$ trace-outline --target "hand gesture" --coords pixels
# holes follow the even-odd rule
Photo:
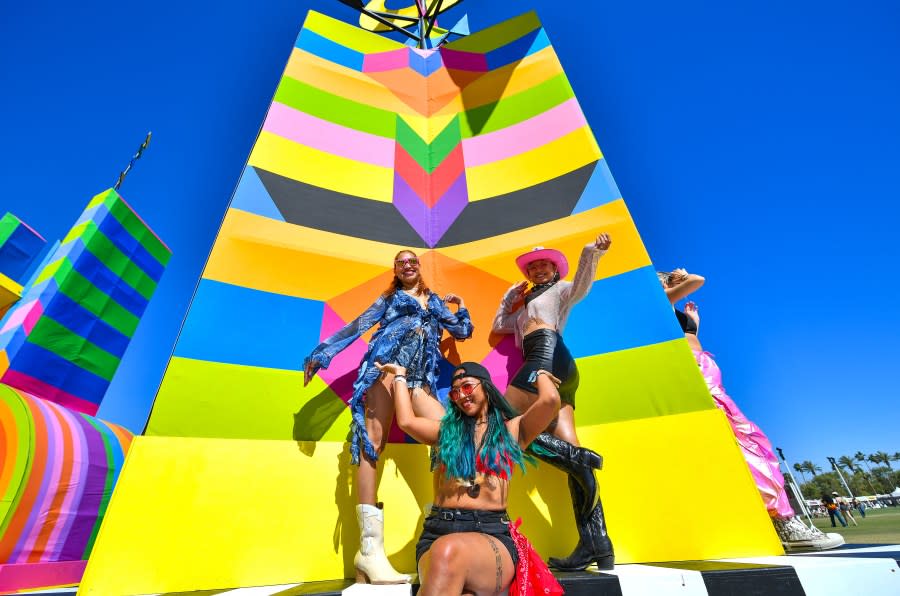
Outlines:
[[[375,361],[375,366],[381,373],[386,374],[392,374],[396,376],[405,376],[407,369],[399,364],[394,363],[390,363],[382,364]]]
[[[611,236],[607,233],[600,233],[594,242],[594,247],[599,250],[608,250],[611,245]]]
[[[524,295],[526,290],[529,283],[526,279],[513,285],[507,293],[513,296],[515,300],[521,299]]]
[[[561,385],[561,381],[551,373],[543,369],[538,369],[540,370],[535,371],[530,375],[528,380],[535,386],[537,386],[538,377],[542,375],[546,375],[557,388]]]
[[[443,297],[443,301],[449,304],[456,304],[458,308],[464,308],[464,303],[463,299],[459,296],[453,293],[449,293]]]
[[[696,323],[699,323],[700,316],[698,307],[695,302],[689,301],[685,304],[685,308],[684,310],[685,314],[692,318]]]
[[[311,380],[315,373],[315,372],[320,366],[319,362],[315,360],[310,360],[306,365],[304,372],[304,387],[306,387]]]

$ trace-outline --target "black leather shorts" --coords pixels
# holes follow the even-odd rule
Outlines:
[[[509,530],[509,517],[505,511],[488,511],[465,509],[454,509],[438,507],[433,507],[429,516],[425,519],[422,532],[416,546],[416,559],[417,563],[437,538],[448,534],[464,532],[477,532],[497,538],[508,550],[515,567],[518,562],[518,554]]]
[[[562,403],[568,404],[575,408],[575,393],[579,384],[579,373],[574,359],[565,345],[560,334],[551,329],[538,329],[525,336],[523,340],[523,349],[525,361],[511,382],[511,385],[530,393],[537,394],[537,389],[527,380],[532,372],[541,369],[548,370],[562,382],[558,389]]]

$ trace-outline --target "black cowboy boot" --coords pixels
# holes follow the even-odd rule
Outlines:
[[[608,536],[601,502],[599,497],[589,516],[582,516],[577,513],[581,505],[580,501],[585,498],[580,486],[570,476],[569,485],[576,516],[576,525],[579,535],[579,541],[572,553],[568,557],[562,558],[549,557],[548,564],[553,568],[563,571],[582,571],[592,563],[596,563],[600,570],[611,570],[614,566],[614,557],[613,546]]]
[[[596,494],[596,481],[594,475],[594,469],[602,469],[602,456],[589,449],[575,446],[547,432],[538,435],[530,447],[530,451],[541,460],[563,471],[583,489],[585,497],[581,502],[583,507],[576,511],[576,519],[588,516],[592,509]]]
[[[542,460],[567,473],[576,526],[579,534],[579,541],[571,555],[563,559],[549,558],[549,564],[559,570],[572,571],[582,570],[595,561],[601,569],[612,569],[614,559],[612,545],[607,535],[602,507],[598,497],[594,469],[599,469],[602,465],[602,456],[591,450],[575,446],[548,433],[541,433],[535,440],[531,447],[531,451]]]

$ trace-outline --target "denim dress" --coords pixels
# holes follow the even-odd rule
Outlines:
[[[315,361],[323,368],[327,368],[333,357],[375,325],[379,325],[362,360],[349,405],[352,414],[351,431],[351,462],[358,465],[361,445],[370,460],[377,460],[375,449],[366,431],[364,413],[364,397],[367,390],[378,380],[380,373],[374,363],[396,363],[407,368],[409,388],[426,387],[433,391],[440,371],[440,341],[444,328],[456,339],[468,339],[474,331],[468,310],[462,307],[454,314],[436,293],[430,293],[425,310],[417,299],[399,290],[388,296],[381,296],[363,313],[316,347],[304,362],[304,369],[309,361]]]

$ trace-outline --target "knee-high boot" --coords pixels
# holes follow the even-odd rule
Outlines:
[[[354,559],[358,583],[385,584],[393,584],[406,583],[410,581],[409,575],[399,573],[392,567],[385,554],[384,549],[383,531],[384,523],[383,511],[380,503],[376,505],[361,504],[357,506],[357,515],[360,531],[360,548]]]
[[[604,515],[601,501],[597,495],[597,488],[594,470],[602,467],[602,456],[588,449],[577,447],[548,433],[542,433],[533,444],[539,448],[531,451],[542,460],[565,472],[568,476],[568,481],[579,540],[572,554],[564,558],[549,558],[549,565],[557,569],[567,571],[582,570],[595,561],[600,569],[612,569],[614,564],[613,546],[607,534]]]

